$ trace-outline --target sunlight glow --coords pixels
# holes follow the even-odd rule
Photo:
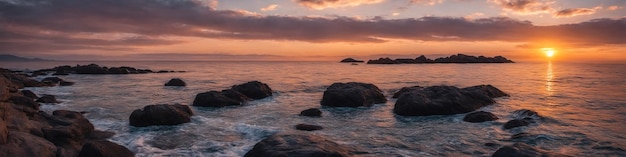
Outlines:
[[[542,48],[541,51],[545,53],[548,58],[550,58],[554,56],[555,54],[556,53],[554,48]]]

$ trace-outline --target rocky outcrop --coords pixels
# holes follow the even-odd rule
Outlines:
[[[566,155],[560,154],[534,147],[527,144],[521,143],[516,143],[510,146],[506,146],[502,147],[495,152],[492,156],[493,157],[569,157]]]
[[[352,58],[346,58],[340,61],[342,63],[359,62],[365,62],[361,60],[357,60]]]
[[[478,57],[462,54],[458,54],[456,55],[452,55],[448,57],[444,57],[433,60],[429,59],[422,55],[414,59],[404,58],[395,59],[385,58],[381,58],[374,60],[369,60],[366,64],[413,64],[436,63],[513,63],[513,61],[507,59],[501,56],[491,57],[478,56]]]
[[[142,109],[138,109],[133,111],[129,118],[130,125],[138,127],[143,127],[155,125],[176,125],[184,123],[190,122],[190,118],[193,114],[192,110],[187,105],[173,104],[175,105],[160,104],[158,105],[150,105],[146,106]]]
[[[215,91],[211,91],[197,94],[193,102],[193,106],[214,107],[220,107],[241,105],[245,104],[248,100],[255,100],[262,99],[267,97],[272,96],[272,90],[267,84],[257,81],[252,81],[239,85],[235,85],[230,89],[222,90],[221,92]]]
[[[477,123],[488,121],[493,121],[499,119],[497,116],[492,113],[483,111],[478,111],[476,112],[470,113],[465,116],[463,120],[464,121],[468,122]]]
[[[481,107],[495,103],[494,98],[502,95],[488,93],[505,93],[494,87],[493,88],[486,88],[493,86],[485,85],[480,85],[461,89],[451,86],[433,86],[421,89],[419,88],[415,88],[405,91],[398,97],[393,110],[395,114],[406,116],[416,116],[439,115],[448,115],[472,112]]]
[[[91,64],[87,65],[81,65],[71,66],[67,65],[63,66],[59,66],[49,69],[43,69],[32,72],[35,73],[53,73],[53,75],[58,75],[79,74],[137,74],[154,73],[158,73],[154,71],[149,69],[139,69],[131,67],[126,66],[116,67],[108,67],[102,66],[95,64]],[[184,71],[171,71],[161,70],[157,72],[159,73],[180,72]]]
[[[59,103],[61,102],[57,101],[54,95],[49,95],[45,94],[36,100],[37,102],[46,103]]]
[[[170,80],[167,83],[166,82],[164,86],[186,86],[187,84],[182,80],[178,78],[174,78]]]
[[[299,134],[276,134],[265,139],[259,142],[248,152],[243,157],[266,157],[270,156],[307,157],[318,157],[322,156],[333,157],[343,157],[352,156],[355,149],[342,145],[336,143],[319,136]]]
[[[392,98],[397,98],[401,95],[408,92],[416,90],[420,90],[424,88],[424,87],[417,86],[413,86],[411,87],[404,87],[402,88],[393,95]]]
[[[38,99],[39,97],[33,92],[29,90],[23,90],[21,91],[22,95],[23,95],[30,98],[34,99]]]
[[[299,124],[295,126],[296,129],[306,131],[310,131],[321,130],[324,128],[321,126],[316,125],[304,124]]]
[[[103,140],[99,140],[95,141],[91,141],[84,144],[78,156],[79,157],[133,157],[135,154],[124,147],[109,141]]]
[[[322,115],[322,111],[317,108],[312,108],[308,109],[301,111],[299,115],[301,116],[314,117],[321,117]]]
[[[513,119],[515,120],[511,120],[505,123],[503,126],[504,129],[510,129],[523,126],[527,126],[531,124],[531,121],[527,119]]]
[[[356,82],[350,82],[348,83],[334,83],[330,86],[324,92],[323,97],[320,103],[322,106],[339,107],[349,107],[370,106],[374,104],[383,103],[387,101],[381,90],[373,84],[362,83]]]

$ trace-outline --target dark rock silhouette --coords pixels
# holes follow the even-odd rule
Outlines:
[[[477,123],[488,121],[491,121],[499,119],[497,116],[489,112],[482,111],[478,111],[476,112],[470,113],[465,116],[463,120],[464,121],[468,122]]]
[[[22,95],[23,95],[30,98],[35,99],[39,98],[35,93],[29,90],[23,90],[21,91]]]
[[[46,103],[59,103],[61,102],[57,101],[54,95],[48,95],[46,94],[42,96],[36,100],[37,102]]]
[[[381,90],[373,84],[362,83],[356,82],[351,82],[347,83],[334,83],[330,86],[324,92],[323,97],[320,103],[322,106],[339,107],[349,107],[370,106],[374,104],[380,103],[384,103],[387,101]]]
[[[527,126],[531,124],[532,123],[528,120],[524,119],[513,119],[515,120],[511,120],[504,124],[503,128],[506,129],[510,129],[523,126]]]
[[[46,83],[54,84],[58,84],[62,81],[64,80],[58,77],[47,77],[43,79],[42,78],[41,82]]]
[[[146,106],[142,109],[138,109],[133,111],[129,118],[130,125],[138,127],[142,127],[154,125],[176,125],[184,123],[190,122],[190,118],[193,114],[192,110],[187,105],[173,104],[175,105],[161,104],[156,105],[150,105]]]
[[[88,65],[84,65],[68,66],[70,65],[59,66],[49,69],[42,69],[32,72],[35,73],[54,73],[51,75],[58,75],[79,74],[137,74],[154,73],[158,73],[154,71],[149,69],[139,69],[131,67],[126,66],[116,67],[108,67],[102,66],[95,64],[90,64]],[[185,71],[170,71],[162,70],[157,72],[160,73],[181,72]]]
[[[15,105],[28,107],[34,109],[34,110],[38,110],[40,105],[33,99],[29,97],[24,96],[14,95],[9,98],[9,102],[11,102]]]
[[[232,90],[237,91],[252,99],[261,99],[267,97],[272,96],[272,90],[267,84],[259,82],[260,81],[252,81],[240,85],[236,85],[231,88]]]
[[[182,80],[178,78],[174,78],[170,80],[166,83],[165,82],[165,86],[186,86],[186,83]]]
[[[352,156],[355,149],[342,145],[336,143],[319,136],[299,134],[275,134],[259,142],[248,152],[243,157],[263,157],[276,156],[318,157],[322,156],[333,157],[343,157]]]
[[[322,115],[322,111],[317,108],[312,108],[308,109],[301,111],[299,115],[301,116],[316,117],[321,117]]]
[[[61,86],[70,86],[76,84],[73,82],[71,82],[63,80],[64,81],[62,81],[58,84]]]
[[[396,59],[385,58],[381,58],[374,60],[369,60],[366,64],[412,64],[435,63],[513,63],[513,61],[507,59],[501,56],[489,57],[479,56],[477,57],[469,55],[461,54],[453,55],[448,57],[444,57],[433,60],[429,59],[422,55],[414,59],[408,59],[404,58]]]
[[[540,115],[535,111],[530,110],[526,109],[520,109],[522,110],[517,110],[513,112],[513,117],[517,118],[518,119],[530,118],[531,119],[536,119],[540,118]]]
[[[448,115],[472,112],[481,107],[493,104],[495,101],[491,99],[501,95],[494,94],[493,98],[489,93],[496,91],[499,91],[496,93],[505,93],[494,87],[493,88],[481,88],[484,87],[493,87],[491,86],[480,85],[461,89],[451,86],[435,86],[427,87],[422,89],[418,88],[408,89],[399,96],[394,107],[394,113],[405,116],[416,116],[439,115]]]
[[[502,147],[495,152],[492,156],[493,157],[567,157],[567,155],[560,154],[552,152],[538,148],[536,148],[527,144],[521,143],[516,143],[510,146],[506,146]]]
[[[346,58],[340,61],[342,63],[357,62],[365,62],[361,60],[356,60],[352,58]]]
[[[79,157],[131,157],[135,156],[135,154],[124,147],[109,141],[105,140],[98,140],[94,141],[90,141],[83,145],[83,146],[78,156]]]
[[[323,128],[323,127],[315,125],[305,124],[299,124],[294,127],[299,130],[309,131],[322,130]]]
[[[423,87],[417,86],[413,86],[411,87],[404,87],[402,88],[393,95],[392,98],[397,98],[401,95],[408,92],[415,90],[419,90],[423,89]]]
[[[230,97],[224,92],[212,91],[208,91],[210,92],[201,93],[197,94],[192,104],[193,106],[212,107],[220,107],[231,106],[242,105],[246,102],[240,99],[246,99],[247,97],[246,98],[238,97],[232,97],[235,95],[244,96],[241,93],[237,94],[232,91],[229,91]]]

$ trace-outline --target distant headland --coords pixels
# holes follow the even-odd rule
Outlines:
[[[479,56],[478,57],[469,55],[461,54],[456,55],[452,55],[447,57],[443,57],[432,60],[422,55],[414,59],[410,58],[405,58],[391,59],[387,57],[385,58],[381,58],[367,61],[367,64],[417,64],[440,63],[513,63],[515,62],[504,57],[500,56],[491,57]],[[359,61],[352,58],[346,58],[340,62],[350,62]]]
[[[5,54],[0,54],[0,61],[50,61],[48,60],[37,58],[26,58],[13,55]]]

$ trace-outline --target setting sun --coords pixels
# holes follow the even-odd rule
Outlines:
[[[554,56],[555,54],[555,50],[552,48],[542,48],[541,51],[545,53],[546,56],[550,58]]]

